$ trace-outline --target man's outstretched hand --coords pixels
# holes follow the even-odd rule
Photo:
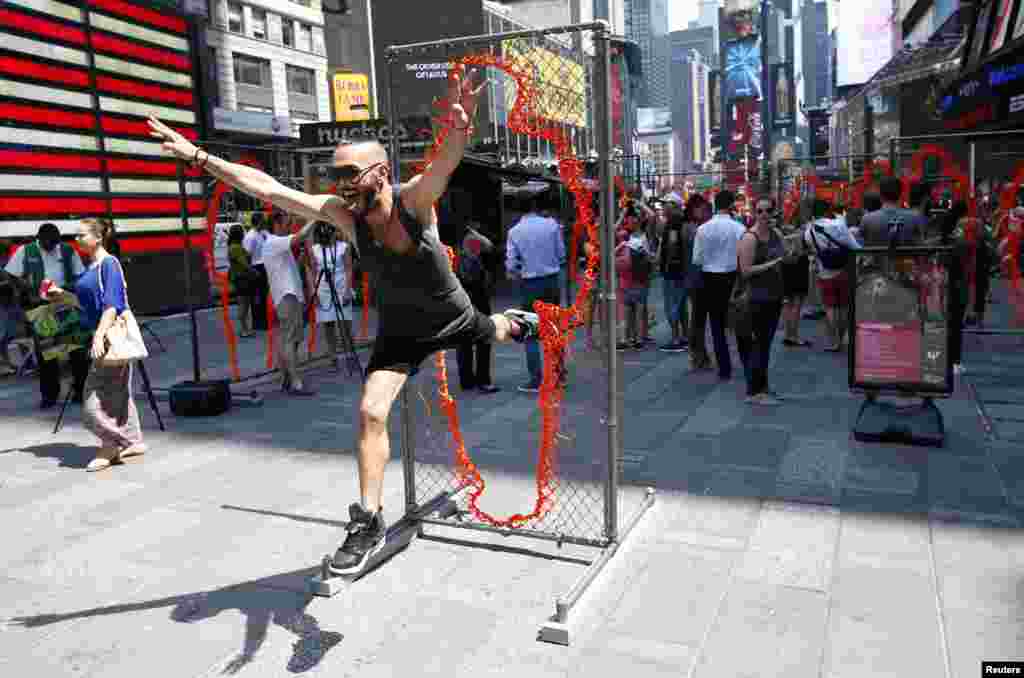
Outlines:
[[[171,153],[176,157],[187,162],[193,162],[197,148],[182,135],[152,116],[147,120],[150,128],[150,135],[162,141],[163,149]]]
[[[464,73],[456,72],[449,84],[448,100],[450,104],[450,110],[452,114],[452,122],[457,129],[466,129],[471,126],[478,104],[478,97],[488,82],[485,78],[478,86],[474,86],[474,82],[477,78],[478,71],[474,69],[464,76]]]

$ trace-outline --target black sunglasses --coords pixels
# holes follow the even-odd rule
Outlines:
[[[341,182],[349,184],[356,183],[360,180],[369,172],[379,166],[387,164],[383,162],[376,162],[365,168],[361,168],[356,165],[352,165],[332,166],[327,168],[327,174],[331,181],[336,183]]]
[[[757,208],[756,212],[760,214],[764,213],[769,214],[773,212],[774,210],[770,208],[766,209],[762,208]]]

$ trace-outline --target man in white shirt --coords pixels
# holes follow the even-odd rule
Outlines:
[[[521,309],[532,313],[534,302],[539,301],[555,305],[560,304],[559,274],[566,259],[565,245],[561,226],[556,220],[542,215],[534,203],[528,213],[523,216],[508,233],[506,249],[506,269],[510,275],[521,279]],[[534,337],[525,342],[527,365],[530,377],[527,383],[519,387],[520,392],[538,393],[542,382],[543,366],[539,343]]]
[[[737,245],[747,229],[731,216],[736,196],[726,188],[717,194],[714,199],[716,214],[709,221],[698,228],[694,242],[692,265],[701,267],[703,275],[702,303],[707,305],[720,381],[728,381],[732,375],[732,366],[726,334],[729,304],[737,273]]]
[[[263,254],[263,245],[268,233],[267,221],[265,215],[259,211],[252,215],[252,228],[247,231],[243,239],[242,247],[249,254],[251,266],[259,273],[259,281],[253,299],[252,309],[253,321],[252,326],[254,330],[267,330],[266,302],[268,291],[268,283]]]
[[[75,280],[84,272],[84,267],[78,254],[68,244],[62,243],[58,227],[51,223],[44,223],[39,228],[36,241],[26,244],[17,250],[5,267],[5,272],[21,280],[28,293],[30,299],[39,300],[40,287],[43,280],[49,280],[62,289],[72,289]],[[47,409],[55,405],[60,393],[61,369],[58,360],[44,361],[37,350],[36,360],[39,367],[39,374],[41,398],[40,409]],[[69,358],[73,375],[74,401],[81,404],[83,390],[90,364],[86,349],[71,352]]]
[[[289,233],[290,220],[286,212],[275,211],[272,224],[273,234],[266,235],[262,245],[262,255],[268,278],[270,294],[279,321],[280,337],[278,344],[278,366],[284,375],[283,390],[295,396],[310,396],[315,393],[305,386],[297,365],[298,348],[303,338],[305,299],[299,268],[292,248],[312,234],[316,221],[310,221],[299,231],[293,235]]]

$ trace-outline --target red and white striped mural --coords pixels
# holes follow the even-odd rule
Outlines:
[[[191,139],[198,139],[199,119],[192,73],[192,50],[185,18],[124,0],[0,0],[0,238],[34,237],[40,223],[51,220],[66,234],[74,233],[79,217],[111,215],[120,234],[130,235],[121,243],[124,250],[165,250],[180,246],[181,220],[176,165],[148,135],[144,119],[152,113]],[[203,187],[197,171],[188,169],[186,186],[190,230],[198,231],[195,244],[205,243]]]

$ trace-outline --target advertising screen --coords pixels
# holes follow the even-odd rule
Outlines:
[[[1005,44],[1010,28],[1009,24],[1014,3],[1014,0],[996,0],[997,4],[997,10],[994,21],[990,42],[989,52],[994,52],[998,50]]]
[[[440,45],[434,48],[399,57],[390,66],[385,57],[388,46],[444,40],[442,39],[486,34],[482,5],[469,6],[461,0],[438,0],[428,3],[403,0],[374,0],[374,17],[400,17],[400,20],[373,21],[373,35],[378,83],[377,89],[381,116],[388,115],[389,75],[394,79],[390,86],[395,96],[398,116],[434,114],[434,100],[445,96],[447,78],[452,58],[461,55],[461,50]],[[481,101],[481,110],[478,114],[478,120],[487,120],[486,101],[486,96]]]
[[[715,128],[720,127],[722,119],[721,98],[721,80],[719,71],[711,71],[708,76],[708,114],[711,121],[710,127]]]
[[[1015,40],[1024,36],[1024,4],[1017,11],[1017,15],[1015,25],[1013,30],[1012,39]]]
[[[538,97],[536,112],[544,119],[573,125],[581,128],[586,126],[586,75],[583,65],[524,39],[504,41],[502,48],[504,56],[519,68],[527,67],[533,71],[536,82],[548,92],[547,96]],[[514,79],[502,73],[499,77],[505,78],[504,101],[506,111],[512,110],[517,94]]]
[[[369,92],[368,77],[364,74],[342,73],[333,73],[331,80],[331,85],[334,115],[335,121],[343,121],[366,120],[370,119]]]
[[[795,105],[792,69],[790,64],[777,64],[773,66],[772,89],[773,113],[773,126],[778,129],[790,127],[795,122],[794,113]]]
[[[881,250],[862,250],[856,254],[856,273],[853,295],[853,329],[851,333],[851,355],[850,386],[854,389],[907,390],[919,393],[948,394],[952,392],[952,366],[948,349],[949,327],[948,253],[944,250],[921,251],[917,253]]]
[[[837,86],[841,87],[866,82],[889,61],[893,54],[893,38],[890,18],[892,11],[892,0],[860,0],[856,2],[839,2],[841,29],[838,33]]]
[[[724,89],[726,98],[730,100],[750,97],[761,98],[761,73],[762,69],[760,40],[756,35],[725,43],[725,66]]]

